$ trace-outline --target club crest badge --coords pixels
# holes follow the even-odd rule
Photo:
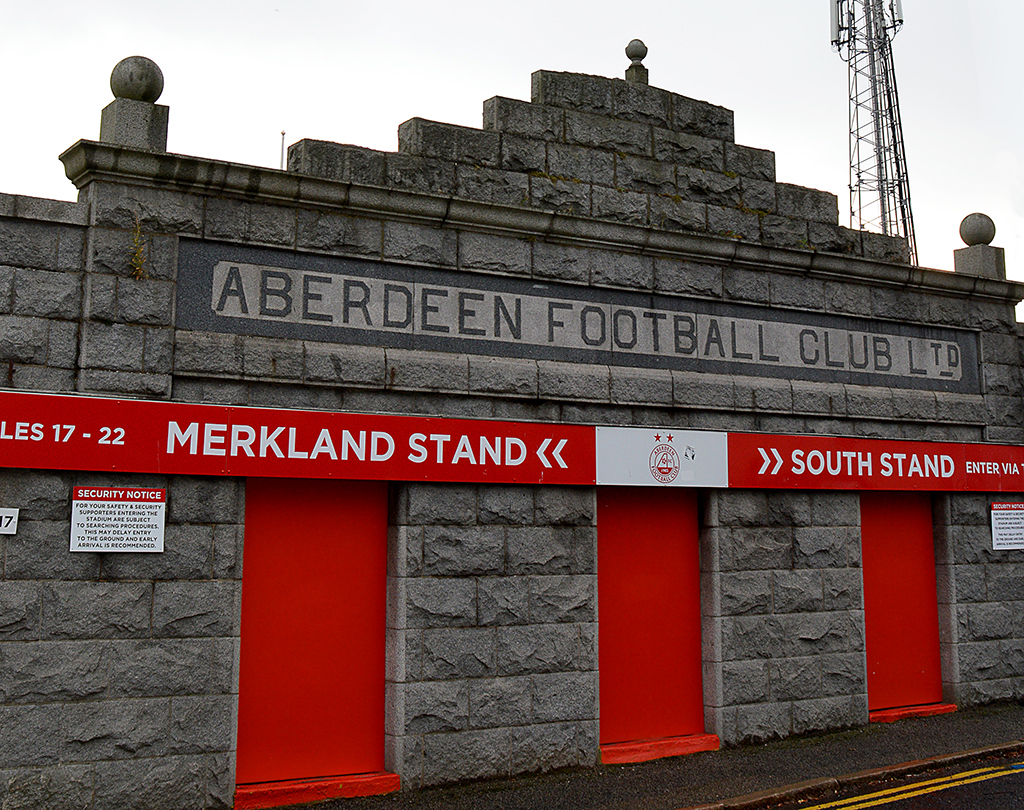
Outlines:
[[[680,467],[680,459],[674,447],[666,443],[659,443],[654,448],[650,457],[650,469],[654,478],[661,483],[666,484],[673,482],[678,475]]]
[[[654,435],[655,446],[649,457],[649,467],[652,477],[661,484],[672,484],[679,477],[681,462],[680,456],[672,442],[675,437],[669,432],[663,437],[659,432]],[[696,457],[696,450],[688,444],[683,451],[683,456],[690,467]],[[683,475],[686,480],[692,479],[692,472]]]

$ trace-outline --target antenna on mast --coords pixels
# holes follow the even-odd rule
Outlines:
[[[905,237],[909,245],[912,263],[917,264],[917,251],[911,207],[909,185],[891,44],[891,39],[902,26],[904,20],[901,0],[831,0],[831,43],[849,65],[850,118],[850,192],[851,228],[879,230],[884,234]]]

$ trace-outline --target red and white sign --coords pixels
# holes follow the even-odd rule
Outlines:
[[[88,552],[162,552],[164,545],[166,490],[162,489],[123,487],[96,487],[78,486],[73,489],[70,550]]]
[[[1024,446],[913,442],[908,441],[641,428],[625,428],[257,408],[9,392],[0,392],[0,467],[170,474],[571,485],[677,486],[800,489],[1024,492]]]
[[[747,488],[954,491],[1024,491],[1024,448],[1013,446],[915,442],[833,437],[753,434],[728,434],[729,486]]]
[[[4,392],[0,397],[0,465],[10,467],[150,473],[379,480],[421,480],[459,482],[594,484],[594,444],[593,427],[238,407]]]
[[[723,488],[728,486],[727,449],[727,434],[718,432],[644,428],[597,427],[595,431],[596,455],[595,479],[598,485],[675,486]]]

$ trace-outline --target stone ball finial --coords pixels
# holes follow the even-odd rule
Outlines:
[[[972,213],[963,219],[960,225],[959,233],[963,241],[969,246],[973,246],[981,244],[988,245],[995,238],[996,228],[994,222],[989,216],[981,213]]]
[[[645,44],[640,39],[632,39],[626,47],[625,53],[630,60],[632,65],[640,65],[643,59],[647,56],[648,50]]]
[[[163,74],[158,65],[150,59],[140,56],[130,56],[120,61],[113,69],[110,80],[111,89],[115,97],[153,103],[160,97],[164,84]]]

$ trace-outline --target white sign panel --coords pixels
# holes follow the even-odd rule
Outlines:
[[[726,433],[665,429],[596,427],[597,485],[723,487],[728,487],[728,442]]]
[[[993,550],[1024,549],[1024,503],[993,503],[991,517]]]
[[[19,508],[0,508],[0,534],[16,534],[18,521]]]
[[[166,489],[99,487],[75,487],[73,494],[70,551],[101,552],[163,552],[166,497]]]

